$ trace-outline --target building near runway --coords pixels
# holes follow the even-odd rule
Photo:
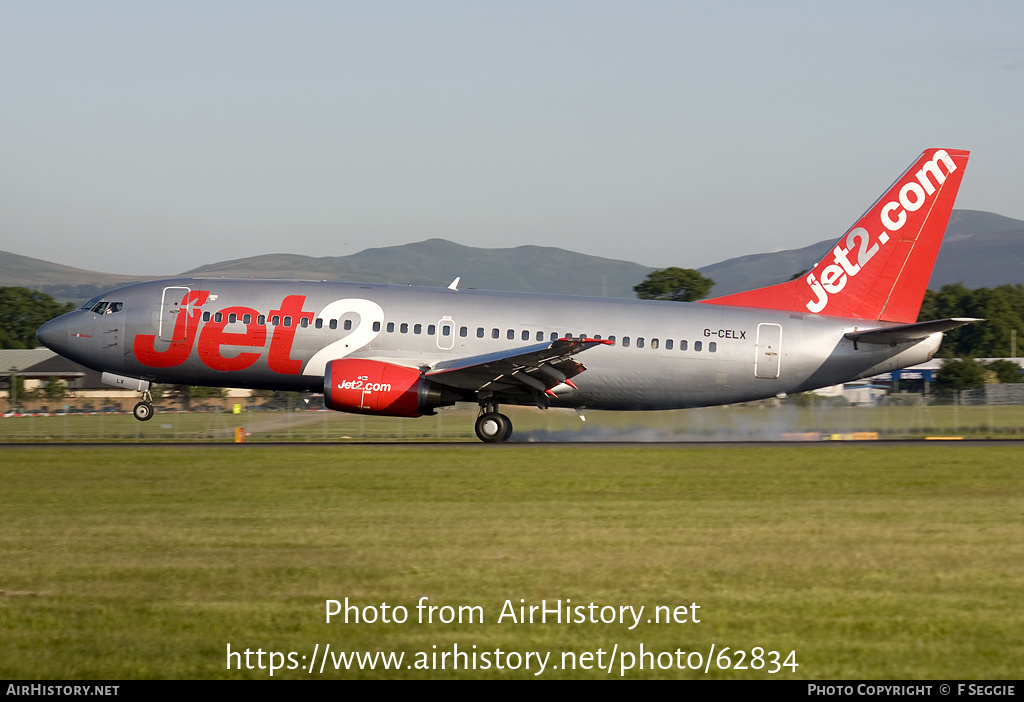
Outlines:
[[[30,349],[0,350],[0,413],[9,413],[13,410],[47,413],[67,411],[129,411],[139,400],[139,393],[104,385],[101,381],[101,374],[44,348]],[[204,403],[227,409],[236,403],[249,401],[252,391],[245,389],[227,389],[223,398],[203,399]],[[54,382],[60,383],[64,393],[54,392],[48,396],[46,390]],[[15,379],[13,396],[11,378]]]

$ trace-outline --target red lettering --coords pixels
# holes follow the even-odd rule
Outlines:
[[[163,351],[156,351],[156,335],[135,335],[133,350],[135,357],[144,365],[155,368],[165,368],[179,365],[187,359],[191,352],[201,317],[200,307],[207,301],[209,291],[192,291],[183,296],[180,310],[176,319],[172,338],[185,340],[177,342],[170,342],[167,349]]]
[[[198,335],[198,356],[205,365],[215,370],[230,371],[243,370],[253,365],[260,357],[267,341],[267,326],[256,321],[260,317],[255,310],[245,307],[229,307],[220,311],[221,321],[207,321]],[[165,350],[156,351],[157,337],[152,334],[137,334],[132,345],[135,356],[141,364],[154,368],[167,368],[182,364],[189,358],[196,341],[202,314],[198,308],[209,300],[210,291],[192,291],[182,299],[181,311],[175,321],[173,337],[184,341],[170,342]],[[303,295],[288,295],[283,300],[279,309],[270,311],[270,317],[286,324],[271,325],[273,329],[267,360],[270,371],[295,375],[301,372],[302,361],[291,358],[295,334],[303,319],[312,322],[316,314],[301,309],[307,298]],[[252,320],[243,332],[224,331],[232,312],[242,319],[248,313]],[[237,350],[233,356],[224,356],[223,347],[240,347],[260,349],[254,352]]]
[[[252,365],[259,359],[261,352],[240,352],[232,357],[224,356],[221,346],[239,346],[262,349],[266,343],[266,326],[256,322],[257,314],[255,310],[244,307],[230,307],[221,311],[221,321],[212,321],[205,324],[199,337],[198,354],[203,363],[212,369],[226,371],[236,371],[245,369]],[[246,325],[246,332],[224,332],[232,313],[237,314],[239,319],[248,313],[253,321]]]
[[[301,320],[306,318],[312,323],[315,313],[301,311],[306,298],[302,295],[290,295],[285,297],[279,310],[271,310],[270,316],[291,317],[291,325],[287,326],[282,324],[274,327],[268,358],[268,365],[271,370],[279,373],[292,374],[300,374],[302,361],[290,359],[295,334]]]

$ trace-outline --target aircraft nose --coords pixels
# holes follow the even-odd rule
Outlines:
[[[37,331],[36,335],[38,340],[45,346],[55,352],[63,355],[68,349],[69,344],[70,326],[68,320],[69,315],[62,315],[43,324]]]

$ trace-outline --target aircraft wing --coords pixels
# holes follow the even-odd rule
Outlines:
[[[845,337],[859,343],[885,344],[885,345],[911,342],[923,339],[937,332],[944,332],[966,324],[983,320],[976,318],[949,318],[910,324],[905,324],[846,333]]]
[[[486,394],[511,395],[529,394],[531,390],[555,396],[551,389],[563,383],[575,388],[570,379],[587,369],[572,357],[594,346],[615,343],[610,340],[566,337],[558,340],[476,356],[443,361],[433,365],[425,374],[432,381],[452,387]]]

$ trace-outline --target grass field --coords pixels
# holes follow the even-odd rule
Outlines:
[[[626,678],[1019,678],[1024,651],[1024,487],[1021,448],[922,444],[900,447],[831,444],[767,448],[476,446],[194,447],[0,448],[0,614],[2,678],[269,678],[269,652],[284,652],[274,678],[534,677],[540,660],[512,656],[551,653],[541,677],[620,678],[627,653],[653,652],[647,669],[625,671]],[[562,604],[645,608],[640,623],[530,623],[497,622],[506,599],[514,605]],[[320,656],[328,643],[333,651],[402,652],[406,657],[399,670],[305,671],[317,645]],[[679,670],[675,650],[708,658],[711,646],[747,669]],[[326,601],[348,599],[379,619],[376,623],[325,622]],[[492,662],[486,670],[435,669],[455,646]],[[439,608],[433,615],[482,613],[483,621],[418,623],[416,606],[422,596]],[[687,616],[687,623],[646,623],[657,605]],[[408,610],[406,623],[380,623],[381,603]],[[235,652],[263,650],[263,659],[238,657],[229,671],[227,645]],[[772,650],[796,663],[770,675]],[[576,655],[577,669],[566,669],[563,652]],[[416,670],[419,652],[434,669]]]

